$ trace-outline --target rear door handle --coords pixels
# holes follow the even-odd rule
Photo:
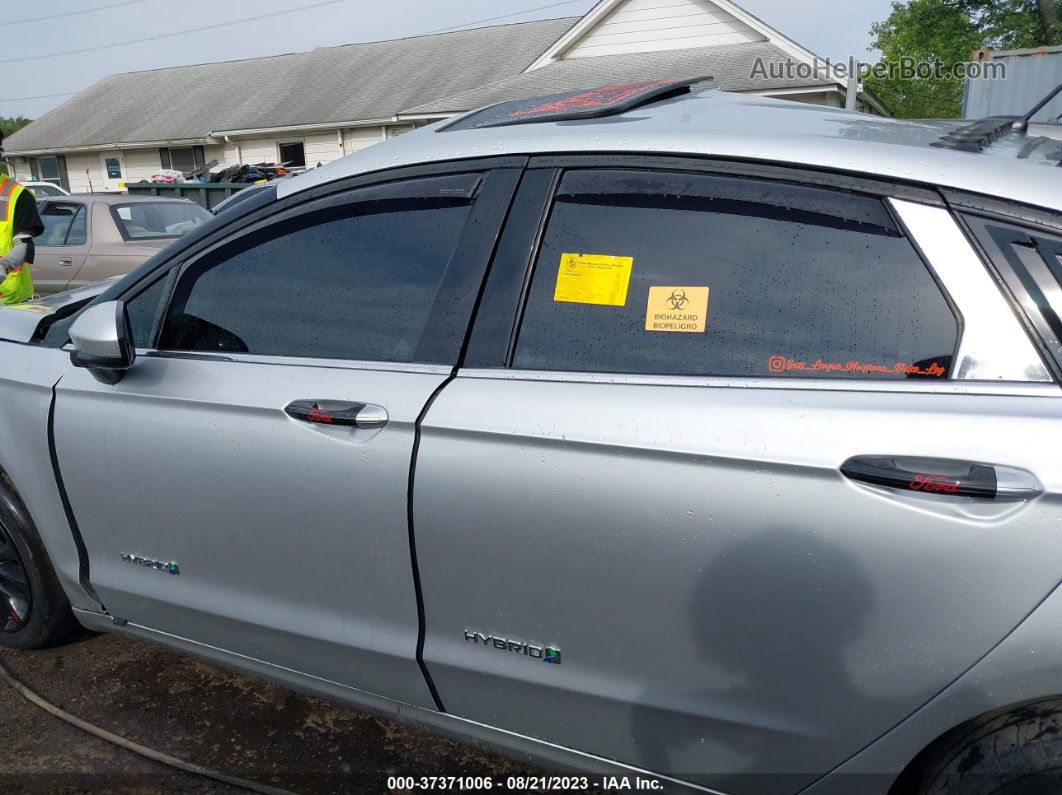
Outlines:
[[[349,426],[366,429],[383,427],[389,421],[385,408],[379,405],[329,400],[318,400],[308,399],[292,401],[284,410],[286,414],[294,419],[315,424],[337,426]]]
[[[60,265],[72,265],[72,257],[59,257],[58,261]]]
[[[1000,501],[1017,501],[1030,499],[1041,493],[1042,488],[1035,476],[1024,470],[1010,467],[946,459],[906,458],[895,456],[855,456],[845,461],[841,467],[842,474],[854,481],[905,491],[944,496],[957,496]]]

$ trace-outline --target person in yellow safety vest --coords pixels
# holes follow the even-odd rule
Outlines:
[[[40,217],[34,195],[11,177],[0,177],[0,304],[16,303],[31,297],[33,290],[29,269],[34,259],[34,247],[33,238],[43,233],[44,227]],[[0,131],[0,158],[3,153],[3,135]],[[14,273],[16,278],[7,278]]]

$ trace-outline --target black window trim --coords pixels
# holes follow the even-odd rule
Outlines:
[[[958,204],[952,207],[952,211],[968,240],[986,266],[990,274],[1000,288],[1008,304],[1029,336],[1049,371],[1055,384],[1062,384],[1062,344],[1050,345],[1049,340],[1059,340],[1058,330],[1053,330],[1025,283],[1027,274],[1019,273],[993,240],[991,248],[985,243],[984,223],[992,223],[1004,226],[1016,236],[1024,235],[1033,236],[1043,235],[1062,236],[1062,218],[1010,204],[977,201]],[[961,196],[952,196],[962,202]]]
[[[488,158],[461,159],[378,170],[330,182],[278,199],[272,197],[273,190],[263,190],[235,212],[214,217],[214,222],[201,233],[192,232],[174,242],[158,256],[153,257],[130,273],[129,277],[110,287],[85,306],[117,300],[129,300],[140,292],[142,285],[154,283],[155,277],[207,252],[226,240],[232,239],[276,218],[282,214],[316,199],[346,192],[353,189],[402,180],[473,171],[487,172],[493,169],[522,169],[528,161],[527,157],[506,155]],[[152,338],[153,348],[160,329],[156,328]],[[164,304],[168,308],[170,295],[166,294]]]
[[[134,293],[139,285],[160,271],[178,266],[216,246],[220,242],[245,232],[265,221],[278,218],[281,214],[317,199],[359,188],[408,179],[474,171],[486,172],[492,169],[509,168],[522,168],[529,158],[518,156],[499,156],[501,157],[464,159],[380,170],[357,175],[303,190],[286,197],[276,199],[270,198],[271,190],[257,191],[262,195],[248,199],[248,206],[231,214],[222,214],[213,218],[218,223],[200,234],[193,231],[175,241],[164,251],[164,258],[153,258],[130,273],[135,275],[128,285],[123,282],[108,289],[95,299],[96,303],[124,299]]]
[[[217,250],[270,227],[277,223],[311,214],[322,209],[371,200],[371,196],[350,197],[353,192],[376,188],[384,189],[416,180],[465,174],[479,175],[469,198],[472,208],[445,269],[425,326],[440,329],[439,333],[423,334],[411,363],[379,361],[380,367],[401,367],[409,364],[457,366],[463,352],[468,330],[490,260],[522,170],[524,159],[517,163],[505,162],[501,166],[485,167],[482,160],[457,168],[401,170],[407,173],[386,172],[386,178],[351,184],[345,180],[343,187],[325,192],[303,192],[291,197],[298,202],[281,200],[265,207],[272,212],[251,212],[245,223],[224,226],[191,253],[185,252],[137,281],[146,290],[155,283],[154,274],[161,270],[173,275],[163,297],[151,336],[151,356],[169,358],[235,359],[227,355],[159,349],[158,344],[177,284],[188,269]],[[314,361],[317,357],[253,354],[254,358]],[[465,313],[452,311],[455,303],[466,308]],[[121,297],[135,294],[132,286]],[[408,198],[418,194],[411,189]],[[332,360],[333,366],[344,360]],[[144,290],[134,289],[137,295]]]
[[[749,177],[806,186],[842,189],[882,198],[898,198],[939,207],[945,206],[945,201],[937,189],[898,181],[893,181],[850,172],[719,157],[697,157],[648,153],[644,155],[636,154],[603,154],[539,155],[531,158],[527,168],[559,168],[563,169],[590,168],[635,168],[649,170],[685,171],[739,177]]]
[[[502,236],[484,293],[483,309],[478,314],[470,336],[469,353],[462,365],[467,368],[511,371],[520,327],[527,302],[536,259],[554,204],[555,195],[565,170],[626,169],[696,173],[767,180],[801,186],[844,190],[882,200],[887,211],[912,247],[949,307],[956,325],[955,345],[951,353],[951,368],[946,378],[924,382],[939,385],[951,382],[965,321],[957,306],[922,250],[900,221],[887,199],[898,198],[938,207],[948,206],[941,194],[933,190],[900,182],[892,182],[838,172],[814,170],[739,160],[660,155],[602,154],[550,155],[531,156],[519,192],[514,201],[514,212],[522,209],[523,215],[511,220]],[[534,172],[549,173],[548,187],[538,186],[540,193],[537,199],[524,196],[524,186]],[[842,383],[892,383],[891,379],[828,379],[800,378],[800,382],[814,385],[835,381]],[[506,312],[512,320],[510,333],[504,339],[488,318]],[[499,289],[497,282],[506,281],[506,270],[521,270],[522,277],[514,280],[509,274],[509,289]],[[519,294],[514,294],[511,285],[514,281],[520,284]],[[678,378],[703,378],[699,376],[674,376]],[[776,382],[790,379],[771,378]]]

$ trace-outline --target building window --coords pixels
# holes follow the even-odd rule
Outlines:
[[[108,179],[120,179],[122,176],[121,164],[119,158],[105,158],[105,165],[106,171]]]
[[[306,164],[304,146],[303,142],[279,143],[279,162],[286,165],[294,167],[304,167]]]
[[[176,170],[186,173],[196,171],[205,168],[205,161],[204,150],[202,146],[182,147],[159,148],[161,168]]]
[[[47,156],[30,159],[30,171],[35,180],[49,182],[59,185],[65,189],[69,190],[65,157],[61,155]]]

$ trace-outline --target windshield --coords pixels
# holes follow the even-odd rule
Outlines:
[[[141,240],[180,237],[213,217],[210,213],[195,203],[187,201],[141,202],[112,206],[111,211],[124,240]]]

